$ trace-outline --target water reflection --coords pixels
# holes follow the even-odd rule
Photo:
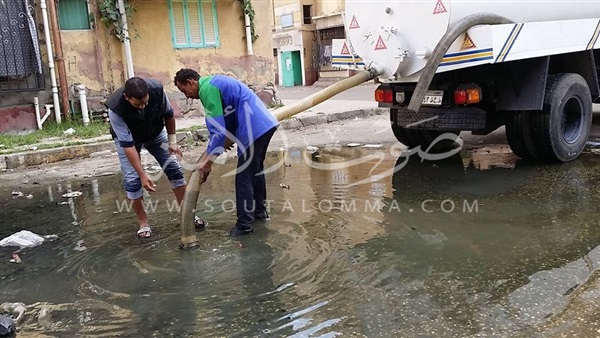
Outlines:
[[[457,156],[443,161],[429,162],[412,161],[393,177],[394,195],[386,201],[386,207],[398,203],[402,212],[384,211],[386,234],[364,245],[362,269],[377,272],[373,275],[365,274],[374,293],[380,293],[382,299],[394,299],[384,310],[398,326],[395,332],[410,335],[463,336],[510,335],[532,325],[538,325],[554,313],[559,312],[566,301],[559,292],[552,298],[552,282],[545,282],[551,291],[543,291],[531,281],[539,280],[538,273],[543,270],[558,268],[589,253],[600,241],[597,222],[588,216],[594,209],[592,201],[598,200],[595,172],[587,170],[582,160],[561,166],[535,167],[519,164],[513,169],[499,169],[480,171],[465,165],[463,158]],[[472,207],[444,208],[443,201],[452,201],[456,206],[465,205]],[[381,335],[393,328],[387,327]],[[372,304],[375,309],[382,304]]]
[[[285,162],[267,177],[272,220],[268,225],[256,224],[256,235],[234,240],[223,236],[235,221],[233,176],[206,182],[198,208],[211,225],[199,235],[199,251],[178,251],[178,212],[168,203],[173,198],[167,180],[159,180],[157,193],[148,196],[155,235],[151,243],[141,243],[135,239],[135,216],[122,207],[126,198],[118,175],[27,187],[34,199],[0,197],[0,238],[25,228],[41,234],[58,234],[59,240],[23,252],[23,264],[8,264],[10,249],[0,247],[0,301],[23,301],[30,307],[21,327],[25,332],[51,335],[144,336],[287,336],[291,337],[336,336],[508,336],[532,332],[551,321],[586,282],[600,263],[598,223],[593,216],[598,199],[597,157],[585,155],[578,161],[558,166],[527,166],[505,155],[499,163],[484,154],[465,152],[444,160],[431,162],[410,158],[405,167],[388,177],[387,172],[406,159],[392,157],[387,150],[348,148],[330,148],[314,153],[296,150],[269,153],[267,165]],[[236,165],[234,160],[214,167],[212,178],[228,172]],[[65,199],[61,195],[73,189],[84,193],[76,199]],[[378,155],[345,167],[338,165],[368,155]],[[350,186],[361,179],[366,183]]]

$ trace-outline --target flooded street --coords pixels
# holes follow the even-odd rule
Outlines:
[[[48,184],[31,179],[21,192],[34,198],[12,197],[11,190],[0,189],[0,239],[24,229],[42,235],[55,235],[59,238],[22,251],[20,264],[8,263],[14,248],[0,248],[0,302],[25,302],[28,310],[18,326],[20,337],[62,336],[199,337],[219,336],[244,337],[505,337],[560,336],[586,322],[584,336],[597,335],[598,315],[573,314],[573,306],[597,314],[600,291],[595,273],[600,265],[600,222],[596,216],[600,198],[600,156],[586,152],[579,160],[561,165],[534,165],[517,162],[508,149],[495,154],[489,149],[464,150],[445,159],[429,161],[400,153],[393,144],[378,148],[350,147],[324,148],[312,153],[304,149],[269,153],[265,166],[271,169],[267,176],[271,218],[270,224],[256,223],[256,234],[236,239],[224,235],[235,222],[234,179],[235,159],[216,165],[199,198],[198,212],[210,225],[198,234],[199,250],[179,251],[179,212],[165,176],[157,181],[158,190],[146,199],[154,240],[142,243],[135,237],[136,219],[127,202],[119,175],[79,178]],[[78,198],[62,198],[62,194],[72,190],[84,193]]]

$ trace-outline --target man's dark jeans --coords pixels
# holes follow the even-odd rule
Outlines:
[[[236,227],[243,230],[251,228],[256,215],[266,215],[266,201],[267,197],[265,176],[263,172],[265,159],[268,146],[276,128],[273,128],[258,138],[238,159],[238,169],[235,180],[236,197],[237,217]]]

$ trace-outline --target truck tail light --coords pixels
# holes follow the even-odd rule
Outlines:
[[[454,92],[454,103],[457,105],[463,105],[467,104],[467,94],[466,90],[462,89],[456,89]]]
[[[390,89],[377,89],[375,92],[375,99],[377,102],[386,103],[393,103],[393,91]]]
[[[458,87],[454,92],[454,102],[456,105],[460,105],[473,104],[481,102],[482,98],[481,88],[475,84],[471,84],[467,85],[463,85]]]

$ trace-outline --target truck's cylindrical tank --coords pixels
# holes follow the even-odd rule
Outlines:
[[[416,73],[425,66],[428,56],[449,27],[466,16],[477,13],[491,13],[503,16],[516,22],[527,22],[595,18],[600,18],[600,1],[560,1],[538,0],[519,1],[485,0],[470,1],[448,0],[395,0],[391,1],[369,0],[345,0],[345,22],[349,37],[355,51],[367,62],[375,62],[384,68],[381,78],[392,77],[397,71],[402,76],[409,76]]]

